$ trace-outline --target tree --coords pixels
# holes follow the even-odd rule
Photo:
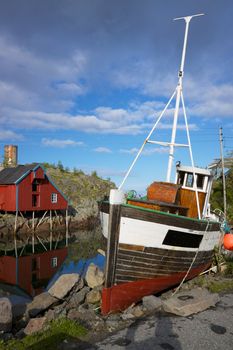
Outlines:
[[[226,177],[226,192],[227,212],[227,218],[229,222],[233,222],[233,164],[229,169],[225,175]],[[223,187],[222,178],[218,178],[220,179],[214,180],[213,185],[212,191],[210,199],[210,203],[212,208],[212,210],[217,208],[222,210],[223,212]]]
[[[59,159],[57,166],[58,169],[62,172],[64,172],[64,167],[61,161]]]

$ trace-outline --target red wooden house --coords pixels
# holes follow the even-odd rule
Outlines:
[[[19,165],[13,168],[5,168],[0,173],[0,211],[15,212],[22,211],[35,211],[58,210],[63,210],[68,208],[68,201],[64,195],[51,180],[46,173],[42,165],[33,163],[35,164],[23,165]]]

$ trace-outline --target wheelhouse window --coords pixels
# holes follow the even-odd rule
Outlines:
[[[51,203],[57,203],[57,193],[52,193],[51,196]]]
[[[204,188],[204,184],[205,176],[204,175],[200,175],[200,173],[197,177],[197,188],[199,189],[203,189]]]
[[[186,182],[185,186],[188,187],[193,187],[193,180],[194,178],[192,173],[188,173],[187,175]]]
[[[185,172],[181,172],[183,171],[179,172],[178,183],[179,185],[183,185],[184,184]]]

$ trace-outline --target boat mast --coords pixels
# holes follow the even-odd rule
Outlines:
[[[186,27],[185,32],[183,49],[180,69],[179,74],[179,78],[177,86],[163,110],[160,114],[158,118],[142,145],[134,159],[130,167],[124,177],[118,189],[121,190],[125,182],[132,170],[137,160],[142,153],[144,148],[147,143],[156,144],[165,147],[169,147],[170,150],[169,155],[169,159],[167,175],[167,182],[170,182],[171,172],[174,155],[174,147],[188,147],[190,155],[194,179],[194,187],[196,199],[198,213],[198,217],[200,220],[201,216],[200,207],[197,187],[195,170],[191,144],[190,139],[188,124],[185,106],[182,88],[182,83],[187,41],[188,34],[189,24],[192,18],[195,17],[205,15],[203,14],[197,14],[195,15],[177,18],[174,20],[184,19],[186,23]],[[163,142],[149,139],[153,133],[172,101],[176,95],[176,102],[171,142]],[[177,124],[178,120],[178,116],[180,101],[183,109],[186,129],[188,144],[181,144],[175,143]]]
[[[171,181],[171,174],[174,157],[174,149],[176,134],[178,118],[181,97],[182,87],[182,83],[184,72],[184,67],[186,52],[188,34],[189,28],[189,24],[192,18],[195,17],[205,15],[203,14],[197,14],[195,15],[189,16],[176,18],[173,20],[177,20],[184,19],[186,23],[186,25],[184,39],[182,55],[180,69],[178,75],[179,81],[178,79],[178,84],[176,90],[176,101],[174,115],[172,134],[171,138],[169,156],[167,174],[166,181],[169,182]]]

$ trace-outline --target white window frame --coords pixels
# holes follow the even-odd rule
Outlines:
[[[57,203],[57,193],[51,193],[51,203]]]
[[[56,257],[52,257],[51,260],[51,266],[52,268],[56,268],[58,265],[58,258]]]

